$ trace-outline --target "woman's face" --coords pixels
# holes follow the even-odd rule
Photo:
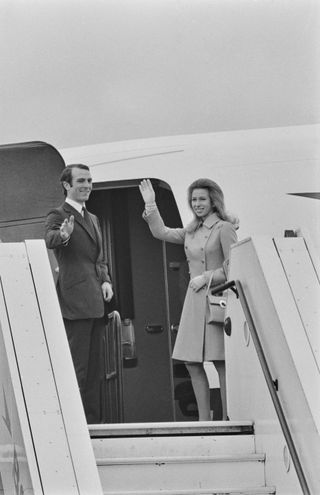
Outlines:
[[[213,207],[211,201],[208,190],[206,189],[200,188],[198,189],[194,189],[191,196],[191,205],[193,210],[198,218],[204,219],[208,217],[213,211]]]

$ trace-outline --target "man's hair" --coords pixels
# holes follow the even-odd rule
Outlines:
[[[65,197],[67,194],[67,192],[64,186],[63,182],[67,182],[68,183],[72,186],[72,169],[77,168],[89,171],[90,170],[88,166],[80,163],[81,164],[71,164],[66,166],[63,171],[60,177],[60,182],[62,186],[64,193]]]

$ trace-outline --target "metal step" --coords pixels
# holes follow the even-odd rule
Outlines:
[[[274,487],[265,487],[264,455],[255,453],[255,442],[252,422],[219,421],[211,422],[199,422],[98,425],[90,425],[89,428],[99,473],[105,495],[260,495],[275,494]]]
[[[223,490],[209,489],[175,490],[149,490],[147,489],[143,491],[104,491],[104,495],[275,495],[276,491],[275,487],[258,487],[254,488],[250,487],[251,488],[244,488],[235,490],[227,488]]]
[[[175,457],[189,455],[200,457],[220,454],[255,453],[255,440],[254,435],[222,435],[174,436],[130,437],[95,438],[91,440],[96,458],[119,458],[128,456],[131,457],[149,457],[151,458],[165,456]]]
[[[148,490],[194,490],[198,489],[211,490],[214,486],[216,491],[222,493],[227,489],[240,490],[250,486],[265,487],[264,464],[265,456],[261,454],[238,454],[232,455],[201,456],[161,457],[155,458],[145,457],[97,459],[98,470],[103,488],[108,487],[109,491],[125,491],[130,485],[130,490],[142,493],[148,486]]]
[[[252,421],[209,421],[207,422],[201,422],[149,423],[112,424],[88,425],[89,431],[91,438],[129,437],[162,436],[221,435],[231,435],[254,434]]]

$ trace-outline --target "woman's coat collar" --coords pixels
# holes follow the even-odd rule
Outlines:
[[[205,219],[203,223],[204,226],[210,229],[218,222],[221,221],[220,217],[214,212]]]

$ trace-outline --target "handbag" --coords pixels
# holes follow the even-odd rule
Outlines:
[[[206,295],[208,303],[209,308],[209,312],[208,323],[224,323],[225,317],[225,311],[227,302],[227,298],[222,295],[214,295],[210,292],[214,291],[210,287],[212,279],[212,275],[209,281],[207,290]]]

